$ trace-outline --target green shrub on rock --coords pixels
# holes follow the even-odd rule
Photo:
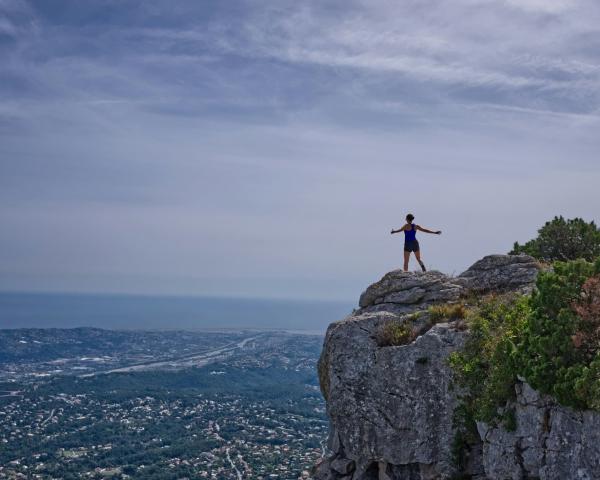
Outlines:
[[[588,408],[600,411],[600,355],[597,355],[588,367],[584,368],[580,375],[575,382],[575,394],[578,398],[582,398],[586,399],[586,403]]]
[[[458,384],[464,389],[463,407],[470,419],[494,423],[502,422],[507,429],[513,422],[509,406],[515,395],[515,385],[518,376],[524,377],[532,387],[555,398],[561,404],[579,409],[600,409],[600,258],[595,264],[581,260],[555,263],[553,270],[539,274],[532,296],[512,297],[487,297],[469,315],[470,334],[464,348],[450,356],[450,364],[454,370]]]
[[[467,392],[463,399],[465,408],[473,420],[480,420],[490,423],[504,416],[504,420],[510,420],[510,413],[503,414],[502,410],[508,402],[516,396],[514,388],[519,370],[516,360],[517,344],[522,333],[529,313],[528,299],[524,296],[517,300],[513,297],[488,297],[482,301],[477,310],[469,316],[470,333],[464,349],[451,355],[450,363],[456,374],[459,383]]]
[[[591,262],[600,255],[600,231],[594,222],[587,222],[580,218],[569,219],[565,220],[561,215],[548,222],[538,230],[538,237],[527,242],[523,246],[516,242],[510,254],[527,254],[546,262],[575,260],[581,258]]]
[[[589,331],[589,319],[581,316],[578,310],[582,300],[583,287],[590,278],[600,275],[600,260],[594,264],[581,260],[570,262],[556,262],[553,271],[541,273],[537,281],[537,287],[530,300],[532,310],[519,346],[519,358],[522,374],[532,386],[542,392],[555,396],[560,403],[577,408],[588,408],[595,402],[589,395],[589,389],[582,384],[584,377],[589,381],[589,371],[600,352],[600,345],[588,346],[584,349],[578,339],[583,332]]]

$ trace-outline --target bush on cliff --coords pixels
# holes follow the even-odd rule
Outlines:
[[[491,296],[483,300],[469,317],[470,333],[464,349],[451,355],[450,363],[456,373],[459,383],[467,392],[463,399],[464,413],[476,420],[491,422],[501,418],[507,426],[511,415],[502,411],[508,401],[515,397],[514,386],[517,380],[518,368],[515,356],[518,341],[524,329],[526,320],[530,313],[528,298],[522,297],[517,301],[515,297],[499,296]]]
[[[564,405],[582,409],[587,408],[600,409],[600,259],[594,264],[582,260],[555,263],[552,271],[540,273],[532,296],[516,297],[488,297],[469,315],[470,335],[463,350],[452,355],[450,361],[459,384],[465,388],[464,409],[472,419],[493,422],[504,420],[505,426],[509,427],[512,419],[505,406],[515,395],[514,387],[518,376],[526,378],[533,388],[551,395]]]
[[[597,287],[600,276],[600,259],[594,264],[581,260],[566,263],[556,262],[553,271],[540,274],[537,283],[537,287],[529,301],[532,311],[527,321],[523,336],[519,346],[517,355],[521,373],[533,387],[544,393],[553,395],[560,403],[577,408],[590,408],[598,403],[600,399],[590,397],[596,383],[600,382],[600,378],[595,379],[589,375],[600,361],[600,346],[598,342],[598,312],[600,308],[600,294]]]
[[[569,219],[565,220],[561,215],[548,222],[538,230],[538,236],[522,245],[516,242],[510,254],[527,254],[546,262],[575,260],[581,258],[591,262],[600,255],[600,231],[594,222],[586,222],[580,218]]]

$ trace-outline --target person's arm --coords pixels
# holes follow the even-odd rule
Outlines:
[[[439,231],[433,231],[425,228],[418,225],[416,225],[416,229],[425,233],[436,234],[441,234],[442,232],[438,230]]]
[[[392,229],[391,232],[391,234],[393,234],[401,232],[405,230],[406,229],[406,225],[404,225],[404,226],[397,230]]]

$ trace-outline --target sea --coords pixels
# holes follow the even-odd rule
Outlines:
[[[63,328],[92,327],[123,330],[237,330],[245,329],[296,331],[300,333],[323,334],[330,323],[343,318],[352,312],[354,306],[351,302],[333,301],[317,301],[240,298],[164,296],[97,294],[33,293],[0,293],[0,328]]]

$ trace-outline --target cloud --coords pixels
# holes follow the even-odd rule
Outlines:
[[[579,2],[580,8],[567,9],[564,2],[544,2],[545,8],[564,8],[565,12],[544,27],[543,40],[536,34],[545,17],[539,2],[519,2],[528,11],[521,13],[509,7],[507,2],[456,2],[451,5],[433,2],[380,2],[366,6],[348,1],[333,14],[314,3],[241,9],[242,15],[222,18],[220,9],[198,17],[197,25],[190,21],[196,7],[181,7],[176,17],[170,11],[165,25],[155,25],[154,15],[167,13],[154,3],[141,13],[125,7],[119,13],[116,3],[101,16],[106,19],[60,29],[52,28],[52,38],[43,33],[29,46],[36,55],[46,51],[48,60],[34,63],[40,78],[61,58],[93,63],[95,69],[112,70],[103,89],[123,85],[122,97],[136,91],[128,80],[143,86],[150,80],[157,90],[194,90],[195,79],[200,87],[210,88],[205,79],[211,76],[223,88],[230,85],[236,90],[243,86],[232,76],[240,73],[250,89],[253,80],[262,82],[261,69],[273,70],[279,61],[282,68],[302,70],[311,65],[316,69],[327,68],[330,74],[350,77],[379,75],[389,89],[395,82],[394,75],[401,75],[404,81],[427,82],[444,87],[436,93],[449,97],[462,96],[465,90],[482,90],[494,102],[532,107],[529,97],[573,111],[585,111],[591,100],[597,103],[599,81],[598,56],[593,59],[577,53],[578,45],[572,37],[593,34],[596,30],[592,20],[600,15],[590,2]],[[88,5],[91,12],[73,16],[87,18],[97,10]],[[64,13],[59,17],[62,22],[74,22]],[[83,88],[70,81],[67,87]],[[316,88],[308,83],[308,93]]]
[[[0,1],[0,28],[7,40],[0,40],[0,247],[0,287],[141,291],[134,278],[160,278],[151,289],[161,292],[172,282],[185,293],[263,294],[354,297],[366,283],[397,264],[398,246],[386,233],[407,209],[416,211],[421,222],[449,233],[438,243],[424,238],[427,263],[448,271],[460,271],[483,253],[506,251],[514,240],[526,240],[546,218],[558,213],[590,217],[597,203],[600,96],[600,37],[597,31],[600,8],[593,0],[571,2],[439,0],[306,2],[181,2],[167,6],[161,2]],[[282,278],[303,279],[285,293],[278,286]],[[219,287],[211,290],[209,278],[219,278]],[[130,279],[117,286],[106,278]]]
[[[517,8],[532,12],[539,13],[539,12],[544,13],[556,14],[575,8],[579,2],[571,0],[505,0],[507,4]]]

